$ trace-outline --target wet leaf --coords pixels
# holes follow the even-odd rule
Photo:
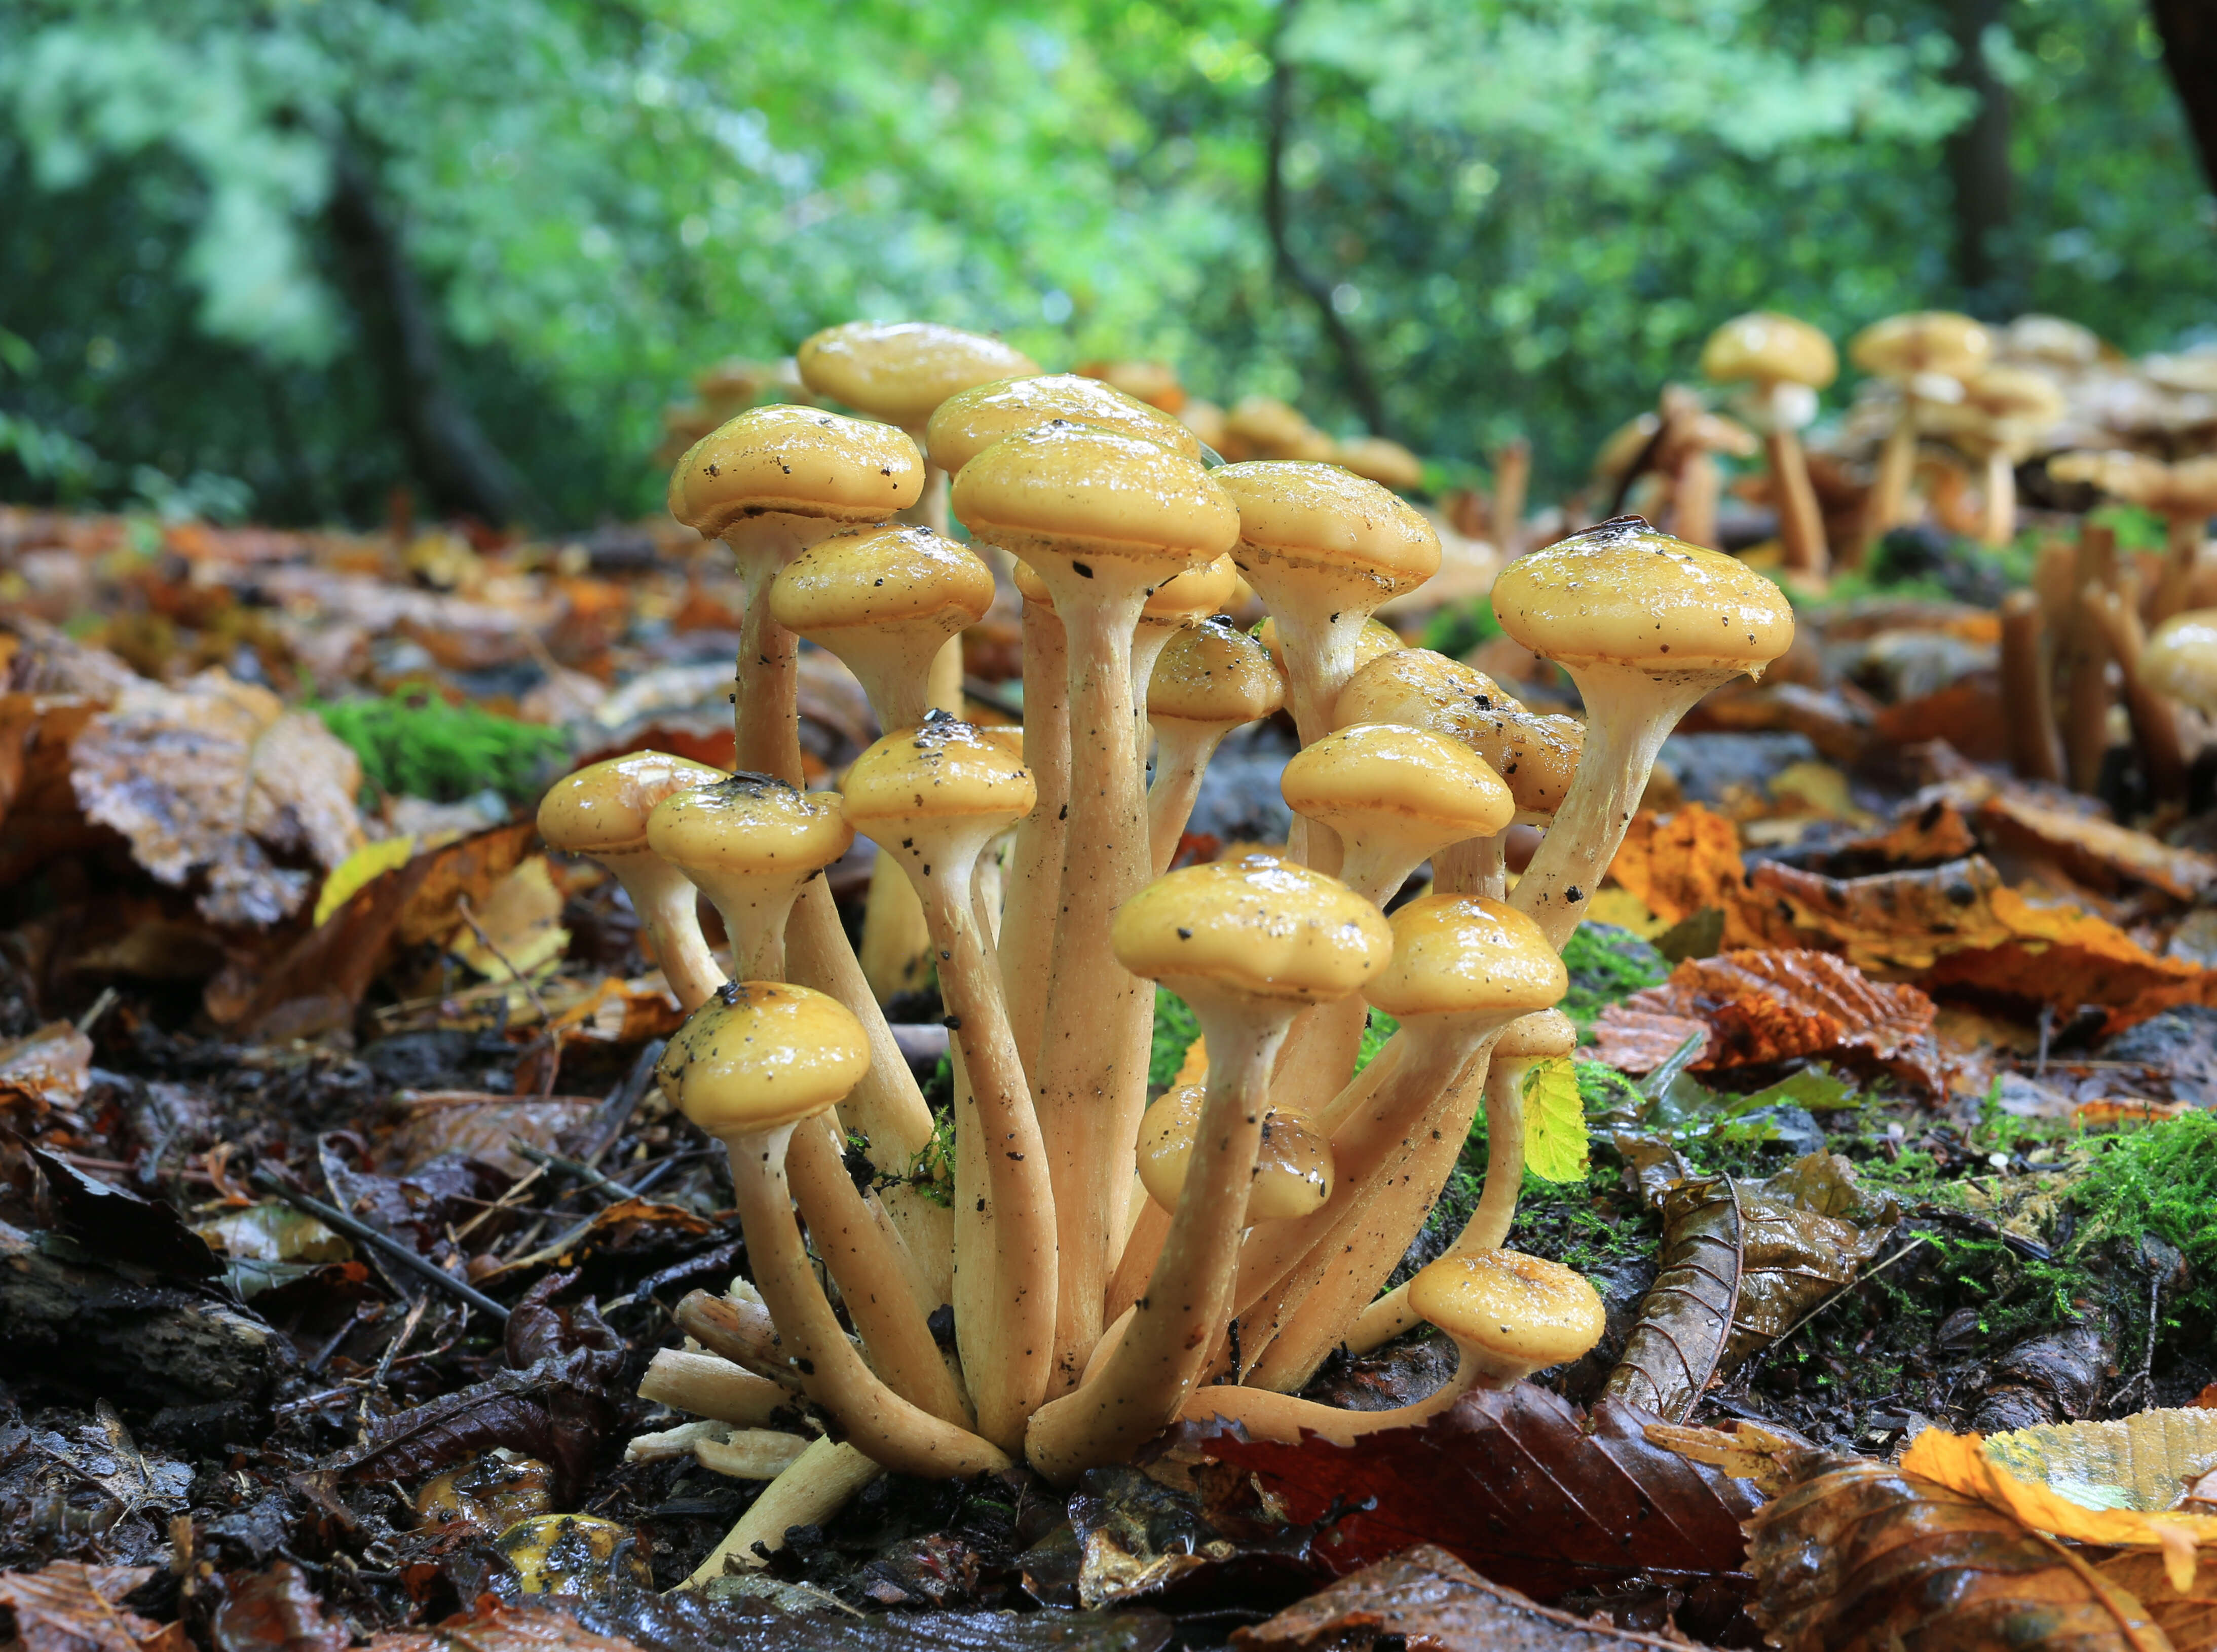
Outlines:
[[[289,711],[269,691],[211,670],[174,690],[154,683],[133,684],[78,736],[71,750],[72,785],[87,819],[121,832],[139,863],[162,882],[181,887],[197,875],[207,886],[196,904],[206,917],[220,923],[266,926],[299,910],[314,878],[311,871],[281,863],[306,861],[327,871],[343,863],[363,841],[354,799],[361,783],[360,762],[313,715]]]
[[[1748,1523],[1748,1562],[1758,1586],[1753,1610],[1771,1643],[1787,1652],[1884,1652],[1907,1645],[1938,1652],[1985,1652],[1998,1645],[2035,1652],[2167,1652],[2165,1641],[2141,1603],[2049,1538],[2029,1531],[2004,1511],[1901,1467],[1837,1457],[1814,1459],[1802,1482],[1755,1513]]]
[[[531,975],[559,957],[569,944],[569,932],[559,925],[565,897],[553,882],[545,856],[534,856],[522,862],[495,884],[481,902],[471,901],[471,919],[449,948],[455,958],[491,980],[510,980]]]
[[[2096,1563],[2096,1569],[2103,1580],[2134,1595],[2168,1638],[2174,1652],[2209,1652],[2217,1648],[2217,1568],[2204,1565],[2183,1591],[2173,1587],[2162,1556],[2144,1551],[2127,1551]]]
[[[85,820],[71,783],[71,752],[76,739],[108,703],[107,698],[66,695],[11,693],[0,696],[0,883],[10,883],[54,855],[82,850],[101,833]]]
[[[417,851],[417,839],[411,834],[401,834],[363,845],[332,869],[320,888],[312,922],[322,925],[353,895],[374,879],[406,863]]]
[[[0,1573],[0,1604],[13,1612],[15,1635],[23,1652],[192,1652],[182,1624],[159,1624],[122,1608],[120,1599],[153,1575],[154,1568],[90,1565],[71,1561],[54,1561],[35,1573]]]
[[[210,1631],[219,1652],[343,1652],[352,1638],[344,1625],[326,1621],[320,1601],[298,1567],[281,1560],[260,1574],[229,1576],[224,1599],[213,1615]]]
[[[184,1225],[174,1205],[151,1199],[94,1177],[42,1148],[29,1150],[43,1174],[65,1232],[96,1255],[152,1273],[191,1279],[213,1278],[223,1271],[205,1241]]]
[[[1155,1611],[1073,1612],[888,1612],[857,1616],[844,1612],[788,1611],[762,1599],[733,1596],[714,1587],[708,1593],[619,1590],[609,1599],[562,1602],[575,1632],[580,1624],[595,1634],[584,1643],[513,1638],[516,1630],[503,1621],[484,1633],[485,1617],[462,1627],[468,1632],[442,1648],[422,1643],[387,1649],[382,1637],[370,1643],[380,1652],[622,1652],[629,1645],[653,1652],[1161,1652],[1171,1636],[1171,1618]],[[503,1608],[489,1616],[497,1620],[521,1618],[524,1608]]]
[[[2183,1488],[2217,1459],[2217,1411],[2188,1408],[2146,1411],[2115,1420],[2064,1424],[1989,1435],[1985,1441],[1985,1454],[2017,1478],[2042,1482],[2069,1500],[2097,1508],[2123,1508],[2150,1512],[2171,1508],[2178,1501]]]
[[[517,1139],[541,1149],[554,1150],[563,1135],[585,1126],[602,1103],[596,1097],[560,1096],[526,1098],[482,1092],[403,1092],[396,1099],[404,1111],[404,1121],[388,1144],[389,1164],[398,1172],[413,1172],[445,1154],[457,1154],[490,1165],[513,1177],[522,1177],[534,1166],[513,1147]]]
[[[1876,860],[1893,865],[1908,865],[1957,860],[1975,853],[1979,844],[1960,810],[1948,799],[1936,799],[1925,803],[1912,803],[1887,831],[1851,839],[1841,845],[1840,855]]]
[[[2006,846],[2049,854],[2074,878],[2097,889],[2115,889],[2121,881],[2146,884],[2183,900],[2192,900],[2217,881],[2217,859],[2190,849],[2175,848],[2145,832],[2119,825],[2101,816],[2057,807],[2015,791],[2004,791],[1985,800],[1978,811],[1979,828]]]
[[[90,1040],[68,1021],[51,1022],[20,1039],[0,1043],[0,1103],[11,1097],[25,1099],[37,1107],[58,1107],[74,1111],[89,1086],[93,1049]]]
[[[1574,1063],[1568,1056],[1535,1062],[1526,1073],[1522,1092],[1525,1132],[1525,1169],[1543,1180],[1559,1183],[1584,1179],[1588,1167],[1589,1135]]]

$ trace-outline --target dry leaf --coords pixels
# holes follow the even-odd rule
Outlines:
[[[90,1038],[66,1020],[50,1023],[21,1039],[0,1043],[0,1100],[20,1096],[38,1105],[74,1110],[89,1086],[93,1047]]]
[[[530,976],[560,956],[569,943],[569,932],[559,925],[565,897],[553,883],[545,855],[527,858],[491,888],[481,903],[472,900],[468,923],[449,948],[455,957],[488,979],[506,981]]]
[[[124,1609],[117,1603],[154,1575],[155,1568],[90,1565],[72,1561],[53,1561],[34,1573],[0,1573],[0,1605],[12,1610],[22,1652],[193,1652],[182,1624],[160,1624]]]
[[[1730,947],[1759,946],[1773,937],[1769,915],[1749,899],[1738,828],[1732,820],[1698,804],[1687,804],[1664,815],[1644,811],[1634,817],[1609,868],[1609,878],[1640,902],[1666,927],[1708,907],[1725,912],[1724,944]]]
[[[341,863],[364,841],[354,800],[361,777],[356,756],[311,715],[286,711],[275,694],[211,670],[176,690],[149,682],[132,684],[78,736],[71,750],[72,785],[86,818],[122,832],[139,863],[161,881],[179,887],[198,874],[207,886],[196,905],[206,916],[219,923],[266,925],[293,913],[306,899],[313,875],[278,859],[306,860],[327,871]]]
[[[1989,798],[1979,807],[1979,826],[2006,845],[2053,857],[2066,875],[2095,888],[2113,892],[2121,881],[2146,884],[2184,901],[2191,901],[2217,881],[2217,859],[2192,850],[2171,847],[2147,833],[2123,826],[2099,816],[2055,807],[2022,793],[2004,791]]]
[[[1924,864],[1958,860],[1975,853],[1979,844],[1960,809],[1946,797],[1925,801],[1912,801],[1887,831],[1853,839],[1839,846],[1841,855],[1863,857],[1896,866]]]
[[[1874,733],[1880,744],[1895,748],[1942,739],[1973,762],[1999,762],[2008,758],[2007,713],[1992,676],[1980,673],[1950,684],[1936,691],[1884,707],[1875,715]]]
[[[532,1162],[516,1153],[511,1144],[516,1138],[545,1150],[554,1150],[560,1135],[586,1124],[601,1103],[592,1097],[556,1096],[527,1098],[481,1092],[402,1091],[396,1100],[405,1111],[405,1119],[387,1146],[392,1174],[407,1174],[443,1154],[460,1153],[520,1178],[533,1168]]]

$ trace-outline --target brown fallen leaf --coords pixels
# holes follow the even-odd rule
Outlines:
[[[2008,757],[2007,715],[1996,678],[1990,673],[1977,673],[1933,692],[1883,707],[1875,715],[1874,733],[1879,743],[1896,748],[1943,739],[1963,756],[1975,762],[1998,762]]]
[[[1723,946],[1759,946],[1779,937],[1768,910],[1749,897],[1739,830],[1732,820],[1699,804],[1688,803],[1664,815],[1644,810],[1634,817],[1609,868],[1609,879],[1641,901],[1664,925],[1675,924],[1705,909],[1718,908],[1724,913]]]
[[[387,1172],[404,1176],[444,1153],[460,1153],[520,1178],[534,1167],[512,1145],[518,1139],[541,1149],[553,1150],[562,1133],[584,1126],[601,1104],[597,1098],[577,1096],[517,1097],[472,1092],[402,1092],[395,1099],[404,1111],[404,1122],[387,1144]]]
[[[162,882],[182,887],[197,875],[207,885],[196,905],[213,922],[267,926],[294,913],[306,898],[315,877],[302,866],[280,864],[281,857],[330,869],[364,839],[354,799],[361,780],[359,759],[312,715],[286,711],[274,693],[211,670],[174,689],[150,682],[132,684],[78,735],[71,749],[71,779],[85,818],[122,832],[139,863]]]
[[[490,979],[503,981],[529,977],[562,955],[569,942],[569,932],[559,925],[565,897],[552,878],[545,855],[526,858],[493,887],[481,903],[472,901],[461,931],[448,948],[455,958]]]
[[[192,1652],[182,1624],[160,1624],[122,1608],[119,1601],[154,1575],[155,1568],[90,1565],[72,1561],[53,1561],[34,1573],[0,1573],[0,1605],[13,1612],[16,1640],[24,1652]]]
[[[70,754],[74,741],[106,705],[106,701],[88,696],[11,693],[0,696],[0,884],[11,883],[56,855],[78,851],[105,833],[85,820],[71,783]]]
[[[1231,1643],[1245,1652],[1374,1646],[1390,1637],[1417,1652],[1603,1652],[1635,1647],[1686,1652],[1690,1643],[1621,1630],[1598,1621],[1541,1606],[1516,1591],[1488,1582],[1442,1549],[1425,1544],[1369,1566],[1257,1626],[1234,1630]]]
[[[1758,1587],[1753,1610],[1770,1643],[1786,1652],[1887,1652],[1911,1646],[1923,1652],[1985,1652],[2003,1646],[2028,1652],[2170,1652],[2169,1643],[2141,1603],[2068,1550],[1977,1499],[1887,1463],[1813,1455],[1800,1482],[1757,1512],[1747,1523],[1748,1562]]]
[[[90,1038],[68,1020],[49,1023],[22,1038],[0,1043],[0,1103],[16,1097],[38,1106],[75,1110],[88,1087],[93,1049]]]
[[[592,1632],[565,1612],[520,1606],[486,1604],[483,1598],[479,1609],[429,1628],[381,1631],[369,1639],[365,1652],[641,1652],[631,1640]]]
[[[2125,882],[2150,885],[2183,901],[2191,901],[2217,881],[2217,859],[2193,850],[2172,847],[2148,833],[2121,826],[2099,816],[2058,807],[2017,791],[2002,791],[1983,801],[1978,811],[1979,829],[2003,845],[2051,856],[2070,876],[2096,889],[2112,891]]]
[[[1958,860],[1975,853],[1979,843],[1961,810],[1948,798],[1936,798],[1911,804],[1887,830],[1849,840],[1840,846],[1840,855],[1874,860],[1890,866],[1909,866]]]
[[[2123,1589],[2138,1599],[2170,1641],[2173,1652],[2211,1652],[2217,1648],[2217,1568],[2203,1566],[2184,1591],[2174,1588],[2161,1556],[2144,1551],[2126,1551],[2096,1562],[2096,1569],[2104,1581]]]
[[[225,1580],[225,1592],[211,1623],[211,1634],[219,1652],[343,1652],[352,1638],[345,1626],[325,1620],[321,1603],[300,1568],[281,1560],[259,1574],[233,1574]]]

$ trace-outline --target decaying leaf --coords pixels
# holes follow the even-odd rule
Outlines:
[[[324,1618],[322,1604],[300,1569],[288,1562],[280,1561],[262,1573],[231,1577],[210,1628],[219,1652],[343,1652],[352,1638],[344,1626]]]
[[[93,1046],[89,1037],[67,1020],[47,1024],[20,1039],[0,1043],[0,1103],[18,1097],[36,1105],[75,1110],[89,1086]]]
[[[1770,939],[1769,913],[1748,897],[1739,831],[1732,820],[1694,802],[1664,814],[1642,811],[1632,821],[1609,870],[1614,882],[1644,904],[1661,925],[1673,925],[1706,909],[1720,909],[1724,920],[1723,945],[1749,948]]]
[[[2113,1420],[2069,1423],[1992,1434],[1985,1440],[1985,1453],[2017,1478],[2041,1482],[2072,1501],[2092,1507],[2158,1511],[2174,1507],[2184,1488],[2217,1463],[2217,1411],[2197,1408],[2150,1410]]]
[[[300,866],[280,864],[281,857],[329,869],[342,863],[364,840],[354,800],[361,782],[360,761],[312,715],[286,711],[274,693],[211,670],[174,689],[150,682],[130,684],[108,711],[92,720],[71,747],[72,783],[85,817],[123,833],[139,863],[162,882],[182,887],[197,875],[206,882],[198,908],[215,922],[265,926],[293,913],[304,901],[314,875]]]
[[[90,1565],[71,1561],[54,1561],[36,1572],[0,1574],[0,1605],[13,1612],[16,1638],[24,1652],[192,1652],[182,1624],[157,1624],[121,1607],[120,1600],[153,1575],[154,1568]]]
[[[397,1174],[413,1171],[443,1154],[459,1152],[516,1177],[528,1173],[533,1165],[514,1149],[517,1139],[545,1150],[554,1148],[561,1134],[585,1125],[600,1104],[596,1098],[572,1096],[521,1098],[479,1092],[403,1092],[397,1098],[405,1115],[388,1148]]]
[[[1857,1459],[1816,1457],[1804,1479],[1748,1520],[1748,1562],[1758,1587],[1753,1610],[1770,1643],[1787,1652],[1888,1652],[1905,1645],[1932,1652],[1985,1652],[1998,1646],[2036,1652],[2169,1652],[2168,1643],[2142,1604],[2053,1539],[2032,1531],[1991,1504],[1899,1468]]]
[[[1962,814],[1951,800],[1942,797],[1920,801],[1914,799],[1887,830],[1848,841],[1841,846],[1841,853],[1899,866],[1942,863],[1962,858],[1975,852],[1979,845]]]
[[[99,833],[84,819],[71,783],[71,751],[77,738],[107,704],[105,697],[13,693],[0,695],[0,883],[10,883],[55,855],[81,849]]]
[[[2104,1581],[2127,1592],[2139,1600],[2167,1637],[2173,1652],[2209,1652],[2217,1648],[2217,1568],[2203,1566],[2184,1591],[2173,1587],[2163,1556],[2155,1552],[2127,1550],[2097,1562],[2096,1568]]]
[[[1255,1627],[1235,1630],[1232,1644],[1245,1652],[1302,1652],[1376,1646],[1388,1637],[1427,1652],[1609,1652],[1613,1649],[1652,1648],[1662,1652],[1685,1652],[1686,1642],[1632,1633],[1540,1606],[1513,1589],[1490,1583],[1436,1545],[1420,1545],[1359,1571]]]
[[[2217,860],[2199,851],[2169,845],[2148,833],[2119,825],[2103,816],[2058,807],[2016,791],[2001,791],[1985,800],[1979,808],[1979,829],[2010,846],[2044,852],[2057,860],[2072,877],[2093,888],[2109,889],[2125,881],[2147,884],[2182,900],[2192,900],[2217,881]]]
[[[496,884],[480,903],[472,901],[469,919],[450,949],[456,958],[489,979],[509,980],[530,975],[559,957],[569,944],[569,932],[559,925],[565,897],[553,882],[546,856],[534,856],[522,862]]]

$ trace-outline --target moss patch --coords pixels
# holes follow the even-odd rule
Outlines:
[[[355,751],[362,765],[366,783],[378,792],[453,803],[491,787],[514,805],[534,801],[553,768],[569,755],[569,741],[561,732],[423,695],[404,693],[388,697],[313,703],[308,707],[334,735]]]

